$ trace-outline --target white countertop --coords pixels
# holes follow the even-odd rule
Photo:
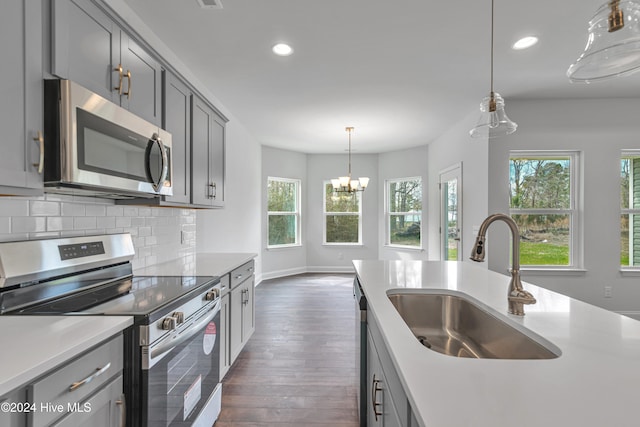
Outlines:
[[[640,395],[640,322],[524,282],[523,287],[533,294],[537,301],[536,305],[526,305],[524,318],[507,314],[507,290],[510,278],[467,262],[379,261],[353,261],[369,306],[368,316],[373,315],[379,325],[394,364],[414,412],[423,426],[431,427],[574,426],[602,426],[631,427],[640,425],[638,407]],[[513,360],[467,359],[444,355],[423,347],[414,337],[387,297],[385,292],[392,288],[439,288],[463,292],[491,307],[504,316],[548,340],[563,352],[559,358],[547,360]]]
[[[13,316],[0,316],[0,340],[3,344],[0,367],[0,396],[26,384],[59,365],[116,334],[132,324],[132,318],[127,316]]]
[[[176,275],[221,276],[251,260],[258,255],[254,253],[225,253],[204,252],[194,255],[190,255],[160,264],[146,267],[135,271],[135,275]]]

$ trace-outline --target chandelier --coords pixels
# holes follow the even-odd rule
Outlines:
[[[494,75],[494,1],[493,0],[491,2],[491,41],[490,74],[490,92],[489,96],[484,98],[480,105],[481,115],[475,127],[470,132],[471,137],[476,138],[490,138],[508,135],[516,131],[518,125],[509,119],[504,111],[505,105],[504,98],[494,91],[493,85]]]
[[[355,127],[346,127],[345,129],[348,133],[349,146],[348,153],[348,176],[342,176],[336,179],[331,179],[331,182],[334,192],[339,193],[354,193],[365,190],[369,182],[369,177],[360,177],[357,179],[351,179],[351,134]]]

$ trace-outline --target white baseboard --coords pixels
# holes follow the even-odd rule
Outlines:
[[[307,272],[312,273],[354,273],[355,275],[355,270],[353,266],[307,266]]]
[[[262,280],[266,280],[283,277],[306,273],[307,271],[306,267],[298,267],[296,268],[280,270],[269,272],[262,272]]]

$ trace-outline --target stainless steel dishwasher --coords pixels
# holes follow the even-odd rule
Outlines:
[[[356,275],[353,284],[353,293],[355,301],[356,317],[355,315],[356,347],[356,360],[355,360],[357,384],[357,395],[358,413],[361,427],[367,427],[367,407],[366,403],[367,389],[367,302],[361,286]]]

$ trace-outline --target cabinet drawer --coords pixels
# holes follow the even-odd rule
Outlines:
[[[36,427],[48,425],[53,421],[67,413],[68,407],[81,402],[89,395],[100,388],[112,378],[122,372],[123,366],[123,336],[119,336],[105,343],[83,355],[79,358],[61,367],[56,371],[36,382],[30,388],[30,401],[36,405],[39,411],[31,413],[32,419],[31,426]],[[50,405],[51,411],[40,410],[41,405]],[[62,409],[58,410],[59,405],[62,405]]]
[[[252,260],[235,269],[231,273],[231,289],[235,288],[238,285],[243,282],[248,278],[252,276],[254,272],[254,260]]]
[[[227,294],[230,290],[230,274],[225,274],[224,276],[220,277],[221,293],[221,295],[223,295]]]

